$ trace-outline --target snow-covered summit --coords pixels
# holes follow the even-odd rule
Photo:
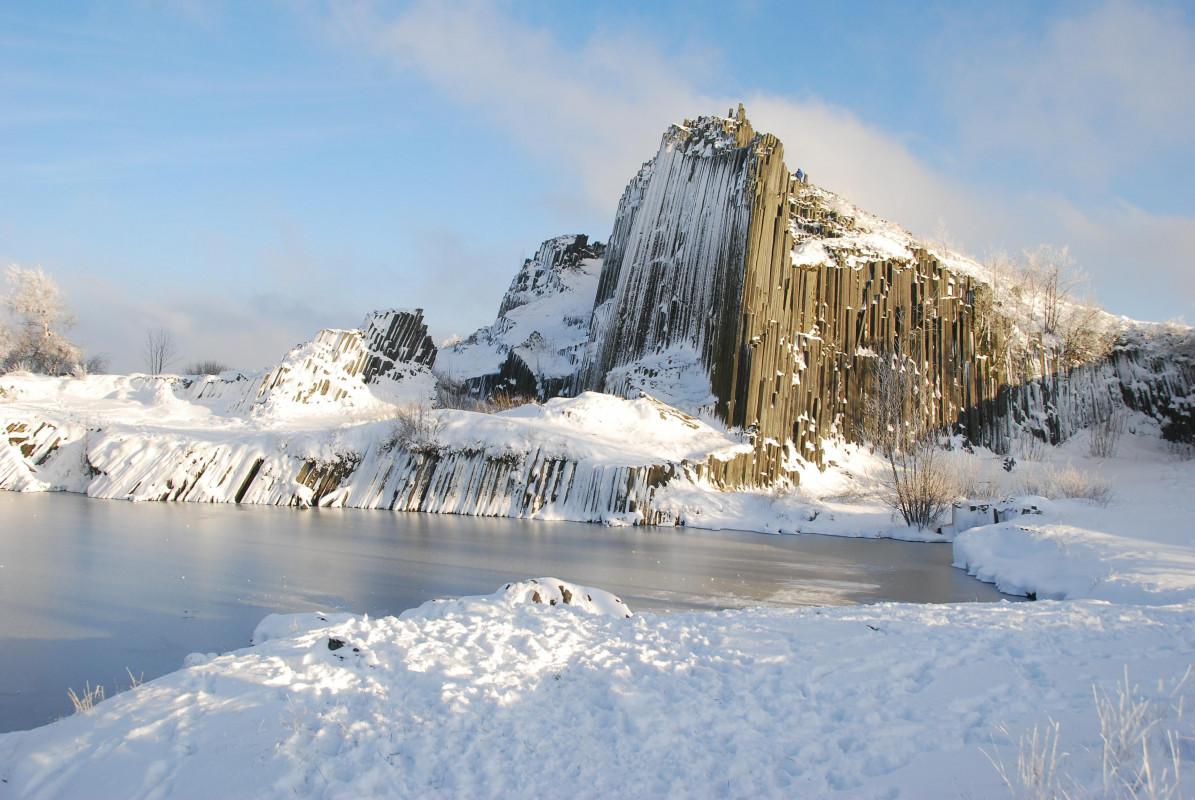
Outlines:
[[[501,302],[496,322],[473,333],[467,339],[442,349],[435,360],[435,371],[448,378],[465,382],[479,392],[550,396],[559,393],[579,367],[579,351],[586,339],[596,286],[605,247],[599,242],[591,242],[586,235],[557,236],[542,243],[534,257],[525,260]]]
[[[394,309],[369,313],[359,329],[326,329],[319,331],[313,339],[292,349],[279,364],[262,377],[249,407],[255,414],[272,416],[309,413],[320,406],[335,412],[338,408],[351,407],[360,409],[398,401],[417,402],[430,394],[433,382],[429,368],[436,354],[420,309],[410,311]]]

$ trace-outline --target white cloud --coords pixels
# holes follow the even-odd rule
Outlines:
[[[1105,208],[1085,211],[1064,199],[1042,200],[1043,211],[1057,224],[1057,241],[1071,242],[1074,254],[1092,275],[1095,298],[1111,311],[1139,318],[1180,317],[1195,323],[1195,219],[1174,215],[1156,215],[1124,202]],[[1098,272],[1091,267],[1098,264]]]

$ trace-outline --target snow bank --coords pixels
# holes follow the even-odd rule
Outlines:
[[[1042,463],[1020,463],[1006,479],[1011,483],[1040,484],[1041,476],[1066,471],[1098,488],[1110,486],[1106,503],[1078,498],[1012,498],[1011,506],[1035,506],[1042,512],[964,531],[954,541],[954,564],[1007,593],[1059,599],[1095,598],[1116,602],[1160,604],[1195,600],[1195,524],[1195,460],[1182,460],[1169,452],[1153,431],[1154,423],[1140,416],[1129,420],[1139,431],[1122,437],[1115,458],[1099,459],[1089,457],[1087,433],[1079,436],[1059,447],[1045,449]]]
[[[1006,593],[1055,599],[1095,598],[1114,602],[1167,604],[1195,600],[1195,550],[1126,538],[1061,524],[1041,523],[1027,525],[1022,520],[967,530],[954,539],[955,565]]]
[[[1097,602],[931,606],[892,605],[830,609],[758,609],[735,612],[625,616],[567,603],[528,602],[530,592],[564,590],[609,603],[609,595],[549,579],[514,584],[490,596],[432,602],[395,619],[306,614],[269,618],[259,627],[254,647],[213,658],[195,657],[193,665],[102,702],[94,710],[34,730],[0,736],[0,798],[255,797],[772,797],[1003,797],[1006,793],[981,748],[1007,764],[1016,764],[1016,736],[1049,718],[1060,722],[1067,769],[1085,781],[1099,775],[1099,737],[1091,686],[1112,686],[1126,668],[1141,685],[1182,676],[1195,650],[1195,608],[1115,606]]]

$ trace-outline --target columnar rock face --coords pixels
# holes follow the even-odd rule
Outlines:
[[[668,130],[656,157],[631,182],[620,205],[597,293],[586,362],[579,378],[579,387],[627,393],[648,387],[665,354],[672,365],[687,358],[687,385],[696,377],[708,381],[707,406],[728,424],[756,431],[757,453],[728,465],[725,481],[735,484],[769,483],[782,476],[793,455],[819,461],[821,437],[842,430],[861,387],[864,360],[876,352],[898,350],[916,361],[935,384],[936,407],[930,412],[943,421],[953,421],[963,410],[995,395],[999,380],[988,372],[974,331],[972,306],[978,286],[971,277],[950,272],[926,250],[902,246],[855,228],[855,220],[834,207],[833,197],[797,180],[784,165],[782,144],[772,135],[755,133],[740,107],[734,118],[702,118]],[[686,385],[684,395],[701,395]]]
[[[755,202],[753,179],[759,160],[780,143],[772,136],[756,136],[741,112],[736,119],[706,118],[667,130],[657,156],[632,180],[621,199],[597,291],[586,359],[579,380],[580,388],[635,391],[637,377],[650,378],[663,353],[680,366],[678,377],[691,395],[693,377],[707,378],[721,413],[725,413],[733,379],[740,302],[748,256],[748,234]],[[607,387],[607,375],[618,368],[625,373],[621,387]]]
[[[583,271],[583,262],[601,259],[605,249],[601,242],[589,242],[587,234],[557,236],[542,243],[533,258],[526,259],[504,296],[497,316],[503,317],[516,308],[552,295],[575,290],[573,284],[567,279],[571,274]]]
[[[407,363],[424,365],[430,367],[436,358],[436,350],[423,319],[421,308],[412,312],[392,309],[372,312],[367,316],[361,328],[364,346],[369,353],[362,372],[365,383],[373,383],[380,376],[385,376],[392,373],[396,364]]]

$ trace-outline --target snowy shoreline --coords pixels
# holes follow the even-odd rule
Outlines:
[[[1195,651],[1195,605],[1141,606],[1090,601],[940,606],[900,605],[629,615],[625,606],[599,590],[546,578],[513,585],[490,596],[431,602],[395,618],[303,614],[268,617],[257,629],[254,646],[221,656],[195,654],[183,669],[102,702],[92,710],[34,730],[0,736],[0,797],[221,797],[504,796],[515,793],[573,796],[686,796],[1001,797],[1007,793],[988,758],[1015,765],[1020,733],[1056,720],[1068,770],[1089,785],[1099,774],[1099,736],[1091,690],[1113,687],[1125,671],[1144,688],[1181,678]]]

